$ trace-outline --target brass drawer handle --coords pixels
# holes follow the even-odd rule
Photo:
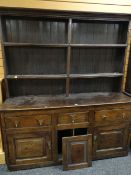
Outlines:
[[[105,119],[109,117],[107,115],[103,115],[102,118]]]
[[[47,142],[49,150],[51,150],[51,141],[49,141]]]
[[[41,127],[43,124],[43,119],[37,119],[38,122]]]
[[[70,114],[71,117],[75,117],[75,114]]]
[[[14,122],[16,128],[18,128],[20,121],[16,120]]]
[[[72,119],[72,123],[75,123],[75,121],[76,120]]]
[[[94,144],[97,140],[97,136],[95,134],[94,139]]]
[[[127,116],[126,115],[125,113],[122,113],[122,117],[123,119]]]
[[[70,115],[72,118],[72,123],[75,123],[74,116],[75,118],[75,114],[70,114]]]

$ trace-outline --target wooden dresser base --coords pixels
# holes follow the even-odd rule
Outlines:
[[[88,154],[94,160],[98,159],[102,159],[120,156],[126,156],[128,153],[128,149],[130,137],[131,121],[131,105],[130,98],[122,94],[117,94],[113,99],[110,95],[105,97],[104,95],[98,98],[97,96],[91,97],[89,102],[88,98],[82,100],[77,101],[76,99],[72,100],[72,104],[76,104],[80,101],[82,103],[77,105],[73,105],[66,103],[67,107],[65,106],[61,107],[63,101],[60,102],[59,99],[56,104],[52,99],[50,107],[44,108],[44,103],[40,106],[34,107],[36,104],[33,106],[25,104],[24,106],[20,105],[8,104],[7,102],[1,106],[1,117],[2,137],[4,145],[4,149],[6,157],[6,161],[7,165],[10,170],[16,170],[39,167],[46,166],[57,165],[61,163],[63,156],[66,166],[70,156],[69,164],[73,164],[70,162],[78,162],[75,159],[75,150],[77,151],[83,147],[85,149],[84,142],[80,142],[84,145],[79,145],[79,138],[77,144],[72,147],[74,150],[74,154],[71,155],[69,150],[68,152],[64,146],[62,151],[62,139],[64,143],[69,139],[70,143],[73,142],[74,137],[81,138],[81,137],[90,136],[92,140],[90,145],[92,145]],[[76,166],[69,165],[64,169],[74,169],[79,167],[83,167],[81,161],[86,158],[82,157],[81,156],[81,160]],[[55,104],[57,106],[52,105]]]

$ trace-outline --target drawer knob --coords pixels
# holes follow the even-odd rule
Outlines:
[[[43,119],[37,119],[38,122],[41,127],[43,124]]]
[[[70,115],[72,118],[72,123],[75,123],[74,116],[75,118],[75,114],[70,114]]]
[[[74,119],[73,121],[72,119],[72,123],[75,123]]]
[[[97,140],[97,136],[95,134],[94,139],[94,144]]]
[[[16,128],[18,128],[20,122],[17,120],[15,120],[14,123]]]
[[[74,114],[70,114],[71,117],[74,117],[76,115]]]
[[[103,115],[102,118],[105,119],[109,117],[107,115]]]
[[[127,116],[126,115],[125,113],[122,113],[122,117],[123,119]]]
[[[51,141],[49,141],[47,142],[49,150],[51,150]]]

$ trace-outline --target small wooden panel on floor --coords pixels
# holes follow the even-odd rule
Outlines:
[[[81,168],[88,167],[92,166],[92,135],[90,134],[86,135],[84,135],[68,137],[64,137],[62,140],[63,146],[62,145],[63,151],[63,170],[70,170],[77,169]]]

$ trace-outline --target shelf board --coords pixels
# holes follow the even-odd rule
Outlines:
[[[8,75],[6,76],[8,80],[9,79],[58,79],[67,78],[67,75],[65,74],[60,74],[54,75],[56,74],[53,74],[49,75]],[[72,78],[92,78],[107,77],[119,77],[123,76],[123,73],[95,73],[93,74],[70,74],[69,77]]]
[[[71,44],[72,47],[121,47],[119,48],[123,47],[121,48],[126,47],[127,47],[127,44]]]
[[[67,77],[67,75],[65,74],[60,74],[54,75],[56,74],[53,74],[49,75],[8,75],[6,76],[8,80],[9,79],[62,79]]]
[[[32,43],[22,43],[8,42],[4,42],[4,46],[13,47],[17,47],[15,46],[19,47],[26,46],[24,47],[28,46],[27,47],[31,46],[38,47],[68,47],[70,45],[72,47],[121,47],[119,48],[127,47],[127,44],[46,44]]]
[[[70,74],[70,77],[73,78],[93,78],[106,77],[119,77],[123,76],[123,73],[95,73],[93,74]]]
[[[67,44],[46,44],[32,43],[18,43],[8,42],[4,42],[4,46],[14,47],[12,46],[17,47],[15,46],[20,47],[25,46],[30,47],[28,46],[41,47],[66,47],[69,45]]]

